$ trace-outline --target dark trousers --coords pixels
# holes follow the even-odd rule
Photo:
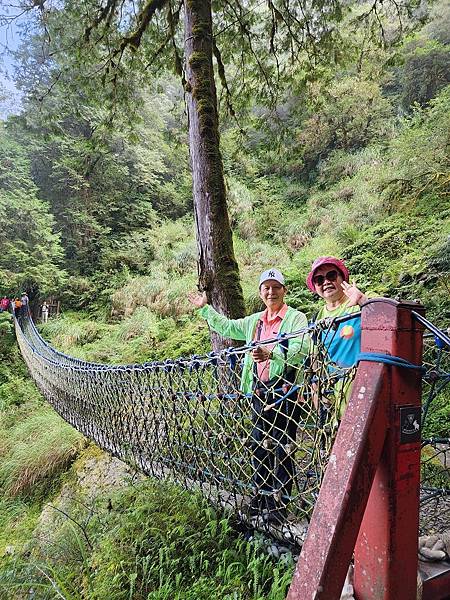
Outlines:
[[[277,508],[285,508],[291,495],[295,473],[293,455],[296,439],[296,435],[300,414],[300,408],[296,400],[297,393],[295,392],[274,407],[264,412],[264,407],[272,403],[283,394],[279,392],[256,390],[252,402],[252,450],[253,482],[257,490],[257,496],[253,502],[254,508],[273,510]]]

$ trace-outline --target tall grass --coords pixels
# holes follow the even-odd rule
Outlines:
[[[3,495],[0,499],[0,559],[12,554],[18,553],[22,547],[28,543],[30,539],[41,509],[39,504],[26,502],[20,497],[13,498]]]
[[[107,325],[96,320],[92,320],[86,313],[79,313],[67,312],[49,320],[48,323],[40,327],[43,337],[52,339],[52,344],[61,351],[66,352],[76,346],[81,346],[92,342],[99,338],[107,329]]]
[[[37,493],[42,493],[44,489],[52,484],[52,478],[64,472],[77,455],[83,443],[83,437],[74,429],[68,425],[50,408],[44,408],[7,430],[0,431],[0,437],[4,440],[0,459],[0,486],[8,497],[20,495],[31,496]]]
[[[158,317],[178,317],[190,311],[190,305],[186,298],[187,292],[191,289],[195,289],[196,278],[194,269],[187,271],[184,275],[180,273],[170,273],[163,264],[153,270],[151,276],[133,278],[122,288],[116,291],[112,297],[112,310],[115,315],[131,316],[138,306],[150,308]]]

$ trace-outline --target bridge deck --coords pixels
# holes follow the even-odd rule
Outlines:
[[[450,562],[448,561],[434,563],[419,561],[419,573],[423,583],[422,600],[450,600]]]

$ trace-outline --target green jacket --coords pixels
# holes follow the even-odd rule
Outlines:
[[[253,341],[257,324],[263,312],[256,313],[240,319],[232,320],[220,314],[209,304],[199,310],[200,315],[206,319],[210,327],[222,336],[237,340],[241,340],[249,343]],[[310,338],[306,334],[289,340],[287,355],[278,343],[273,349],[270,361],[269,378],[282,376],[287,361],[291,365],[299,365],[308,353]],[[289,307],[280,325],[279,334],[293,332],[307,327],[307,318],[303,313]],[[253,362],[251,354],[247,352],[245,356],[241,380],[241,391],[245,393],[251,393],[253,388]]]

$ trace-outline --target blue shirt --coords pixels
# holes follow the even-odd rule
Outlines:
[[[345,303],[332,310],[328,310],[325,304],[318,314],[316,320],[320,320],[326,318],[335,318],[355,314],[355,317],[338,324],[337,329],[331,328],[325,331],[321,332],[320,337],[322,342],[326,348],[330,359],[338,366],[344,368],[348,368],[356,364],[356,360],[361,348],[361,328],[360,307],[356,306],[348,307]]]

